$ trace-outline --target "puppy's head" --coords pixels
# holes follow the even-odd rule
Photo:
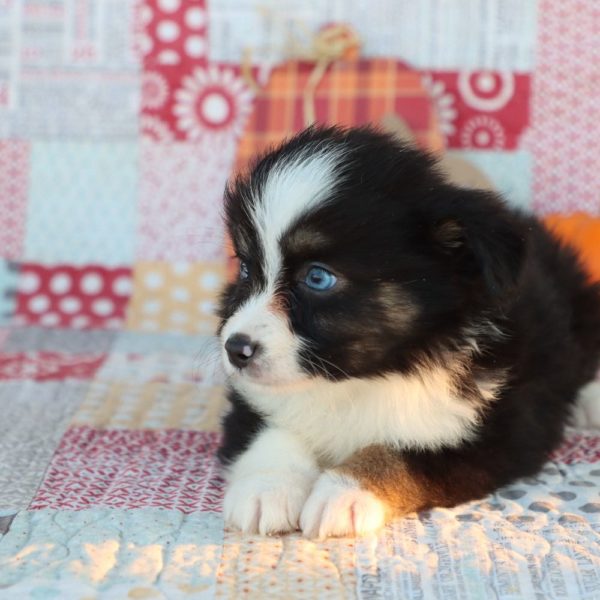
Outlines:
[[[310,128],[261,158],[247,175],[230,183],[225,194],[227,224],[240,265],[238,279],[223,292],[220,311],[221,325],[219,329],[226,372],[234,379],[258,385],[275,386],[297,384],[319,377],[336,380],[352,377],[369,377],[412,369],[422,358],[442,349],[459,347],[467,330],[501,303],[517,280],[523,250],[520,222],[491,194],[451,187],[435,169],[433,158],[372,129]]]

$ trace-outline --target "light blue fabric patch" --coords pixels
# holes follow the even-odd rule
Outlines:
[[[449,151],[449,154],[470,161],[484,172],[510,205],[525,209],[530,208],[532,199],[532,159],[530,153],[526,151],[457,151]]]
[[[175,333],[150,333],[119,331],[114,342],[113,351],[118,352],[141,354],[170,353],[189,356],[193,355],[206,356],[210,353],[209,347],[215,338],[208,336],[190,335]]]
[[[8,532],[0,541],[0,597],[23,598],[80,598],[86,595],[102,598],[191,598],[214,598],[217,570],[220,563],[223,544],[223,523],[221,515],[210,513],[196,513],[185,515],[176,511],[154,508],[129,510],[115,509],[96,509],[77,511],[62,511],[48,510],[21,512],[14,519]]]
[[[32,262],[53,263],[65,262],[76,265],[91,263],[98,263],[108,266],[131,264],[133,260],[136,222],[136,194],[138,145],[131,142],[53,142],[45,141],[32,143],[31,162],[31,178],[25,249],[25,259]]]
[[[0,510],[5,514],[10,514],[27,507],[35,495],[58,445],[75,411],[87,393],[88,382],[68,380],[61,382],[53,381],[37,382],[29,380],[21,381],[0,381],[0,413],[2,417],[0,424]]]
[[[26,326],[27,327],[11,328],[2,350],[8,352],[60,352],[74,354],[100,354],[110,352],[112,344],[117,334],[117,331],[95,330],[80,330],[55,328],[51,329],[42,327]]]

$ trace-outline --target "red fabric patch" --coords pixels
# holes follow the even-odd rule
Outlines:
[[[230,147],[241,134],[252,107],[252,95],[241,75],[239,68],[221,66],[214,64],[208,66],[195,64],[180,66],[161,65],[146,69],[142,77],[142,105],[141,128],[143,138],[164,142],[176,140],[185,140],[203,143],[214,152]]]
[[[198,0],[192,3],[180,0],[145,0],[138,6],[137,17],[137,48],[143,58],[144,68],[159,65],[179,65],[183,63],[199,64],[199,61],[205,60],[207,52],[207,19],[206,2]]]
[[[315,90],[313,100],[316,122],[323,124],[337,124],[348,126],[379,124],[384,118],[397,114],[411,130],[419,146],[435,151],[443,149],[443,141],[438,124],[438,118],[422,73],[409,68],[405,63],[392,58],[371,58],[367,59],[335,61],[329,66]],[[244,168],[252,158],[293,133],[305,128],[304,92],[310,84],[310,79],[315,69],[315,63],[301,60],[290,60],[274,68],[260,94],[256,97],[254,110],[250,116],[245,132],[238,146],[237,167]]]
[[[425,77],[440,120],[440,125],[446,136],[447,143],[450,148],[458,148],[482,150],[511,150],[518,147],[520,137],[525,131],[529,123],[530,74],[490,71],[482,71],[444,72],[432,71]]]
[[[106,357],[105,355],[74,355],[55,352],[29,352],[25,353],[0,353],[0,380],[33,380],[38,381],[63,380],[68,378],[79,379],[91,379],[99,369]]]
[[[20,259],[23,254],[27,213],[29,170],[29,159],[30,147],[28,142],[15,140],[0,141],[0,257],[16,260]]]
[[[144,72],[142,77],[140,129],[144,138],[160,142],[179,140],[203,141],[212,150],[234,144],[241,132],[251,108],[251,95],[237,68],[209,64],[207,58],[207,14],[205,1],[191,3],[178,0],[144,0],[136,11],[137,48],[143,60]]]
[[[600,461],[600,435],[591,433],[574,433],[568,437],[558,449],[552,453],[550,459],[555,462],[559,462],[568,464],[581,463],[592,463]]]
[[[133,509],[147,507],[157,507],[189,513],[195,511],[220,512],[224,485],[214,456],[219,444],[219,434],[206,432],[174,430],[98,430],[87,427],[75,427],[67,431],[48,469],[44,480],[30,506],[32,510],[49,508],[75,510],[104,507]]]
[[[533,173],[533,209],[539,213],[570,213],[576,211],[586,211],[594,215],[600,215],[600,170],[598,160],[599,117],[600,111],[600,78],[598,68],[598,25],[600,21],[600,5],[597,0],[569,3],[552,0],[539,0],[537,12],[538,41],[536,51],[536,69],[533,81],[532,108],[532,126],[525,145],[534,154]]]
[[[20,269],[16,302],[16,321],[22,324],[83,329],[96,328],[117,328],[122,326],[125,316],[125,312],[131,293],[132,280],[130,268],[107,268],[96,265],[81,267],[63,265],[48,267],[35,264],[22,264]]]

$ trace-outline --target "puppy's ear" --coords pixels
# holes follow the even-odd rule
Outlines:
[[[491,295],[501,295],[515,285],[520,274],[525,252],[525,239],[522,222],[509,211],[495,194],[487,192],[453,188],[453,192],[444,204],[440,214],[438,213],[432,232],[434,240],[443,253],[450,256],[467,279],[480,278]]]

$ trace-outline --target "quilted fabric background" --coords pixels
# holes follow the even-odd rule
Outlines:
[[[441,142],[450,153],[476,163],[510,202],[543,214],[581,210],[600,216],[600,166],[598,159],[600,84],[598,45],[600,6],[596,0],[330,0],[0,0],[0,598],[358,597],[363,598],[600,598],[600,464],[600,437],[575,430],[537,478],[518,483],[481,502],[403,519],[373,538],[314,543],[295,535],[279,538],[245,538],[224,529],[221,514],[223,481],[214,458],[223,403],[218,365],[210,346],[216,294],[228,271],[221,220],[221,194],[230,171],[256,148],[302,126],[302,88],[313,64],[290,54],[290,40],[307,49],[310,35],[328,23],[349,23],[363,42],[359,58],[331,64],[315,96],[316,117],[354,123],[395,113],[411,124],[423,143]]]

